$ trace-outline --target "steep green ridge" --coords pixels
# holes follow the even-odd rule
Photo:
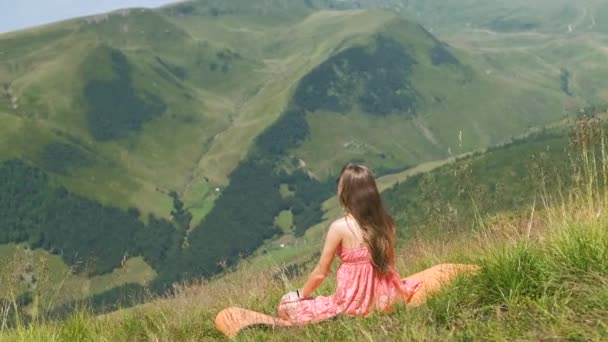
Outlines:
[[[117,271],[128,258],[139,256],[159,274],[151,286],[159,291],[175,280],[214,274],[254,251],[267,240],[282,234],[275,219],[283,213],[291,213],[294,233],[302,236],[310,226],[322,220],[322,201],[333,193],[333,177],[346,160],[367,163],[382,174],[507,140],[528,128],[560,119],[565,108],[604,98],[602,92],[584,93],[576,80],[581,76],[573,69],[567,74],[531,70],[538,65],[508,59],[519,54],[502,51],[499,57],[467,52],[443,43],[419,25],[389,12],[355,10],[333,11],[318,9],[328,4],[321,1],[258,1],[192,1],[156,11],[132,9],[0,36],[0,154],[6,185],[40,181],[40,193],[20,192],[17,186],[0,194],[4,203],[13,203],[11,197],[20,196],[19,206],[2,208],[21,223],[1,222],[12,230],[5,242],[23,242],[52,251],[60,249],[63,260],[71,267],[96,259],[93,274]],[[83,226],[99,237],[79,246],[75,244]],[[101,296],[103,300],[140,286],[133,285]],[[129,235],[121,244],[111,245],[106,238]],[[529,75],[512,74],[513,67],[531,68]],[[589,67],[587,73],[604,69],[600,64]],[[57,231],[71,238],[62,242]],[[600,79],[593,84],[599,90],[604,80]]]

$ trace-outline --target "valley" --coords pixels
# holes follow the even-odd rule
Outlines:
[[[555,152],[565,145],[561,138],[543,137],[496,151],[524,134],[577,116],[582,109],[608,102],[607,30],[600,17],[608,8],[600,1],[563,1],[511,2],[507,5],[471,0],[442,4],[416,0],[356,1],[225,1],[199,0],[154,9],[129,9],[0,35],[0,248],[9,251],[33,249],[66,279],[57,287],[45,287],[43,293],[58,293],[48,305],[53,309],[87,300],[114,308],[126,294],[165,291],[175,282],[214,277],[243,261],[262,269],[277,264],[298,264],[310,259],[318,249],[327,221],[337,213],[334,178],[342,165],[349,161],[370,165],[379,176],[406,239],[420,228],[438,235],[442,230],[420,216],[436,201],[428,192],[420,192],[420,183],[429,181],[432,191],[445,191],[452,196],[436,208],[463,229],[471,225],[468,202],[457,196],[450,185],[464,180],[448,176],[463,164],[439,167],[476,151],[492,150],[471,164],[498,157],[498,166],[484,166],[470,178],[490,186],[501,169],[521,178],[523,169],[511,170],[508,165],[521,162],[518,157],[556,144]],[[514,199],[527,189],[515,187],[505,202],[489,195],[485,187],[478,203],[495,203],[482,210],[490,215],[529,206],[530,196]],[[456,206],[467,219],[449,217],[449,206]],[[33,296],[28,287],[19,287],[18,295]],[[512,178],[503,178],[505,185],[517,181]]]

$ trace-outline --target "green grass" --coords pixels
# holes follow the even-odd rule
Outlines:
[[[408,165],[416,165],[423,161],[445,158],[446,151],[441,151],[426,139],[411,120],[405,120],[401,115],[393,115],[382,120],[360,113],[355,113],[348,115],[322,112],[308,115],[309,123],[311,127],[311,136],[298,151],[298,156],[305,162],[307,167],[315,171],[315,176],[324,177],[335,175],[340,171],[341,166],[350,161],[357,160],[362,163],[381,166],[394,169]],[[334,127],[327,131],[326,127]]]
[[[288,233],[292,231],[293,227],[293,213],[289,210],[283,210],[275,219],[275,225],[276,225],[282,229],[284,233]]]
[[[402,242],[397,251],[397,268],[403,276],[442,262],[472,263],[481,267],[477,274],[461,278],[420,307],[399,307],[391,314],[375,314],[366,318],[341,317],[314,325],[287,329],[254,328],[244,331],[237,340],[247,341],[268,340],[486,340],[533,340],[546,338],[601,341],[608,337],[608,247],[608,216],[604,210],[608,204],[606,164],[596,164],[590,158],[594,151],[601,151],[605,143],[592,121],[579,121],[572,132],[574,150],[570,160],[558,165],[564,169],[570,161],[575,171],[567,173],[576,187],[560,189],[569,196],[562,197],[538,190],[539,204],[530,203],[530,211],[517,214],[502,212],[488,216],[478,216],[484,222],[479,230],[435,235]],[[62,322],[37,321],[28,326],[18,324],[14,329],[1,329],[0,338],[10,341],[38,341],[74,339],[107,340],[224,340],[212,324],[216,313],[226,306],[235,305],[273,314],[281,294],[302,283],[316,260],[314,252],[319,250],[324,226],[311,229],[303,239],[276,241],[299,248],[280,248],[277,244],[252,259],[245,260],[236,268],[217,278],[178,286],[172,296],[152,298],[147,304],[98,317],[91,316],[85,307]],[[496,159],[484,162],[487,173],[502,172],[503,162],[513,155],[521,155],[527,144],[545,144],[543,140],[533,139],[487,154]],[[384,188],[414,175],[415,170],[379,179]],[[333,198],[325,203],[328,220],[340,216],[340,211]],[[335,285],[334,272],[316,293],[331,294]],[[555,184],[552,173],[539,171],[535,175],[538,181],[547,185]],[[287,275],[286,259],[305,272]],[[450,168],[469,161],[466,157],[444,168]],[[499,192],[504,197],[514,196],[508,192]],[[441,162],[426,167],[440,167]]]
[[[295,193],[288,188],[290,187],[286,184],[281,184],[279,190],[282,197],[283,198],[288,198],[294,195]]]
[[[558,196],[558,188],[566,193],[570,191],[572,186],[568,181],[571,171],[568,157],[572,151],[568,146],[567,131],[562,127],[537,136],[533,135],[518,143],[460,158],[453,163],[419,176],[408,179],[387,190],[383,195],[386,205],[394,215],[399,228],[400,237],[409,238],[423,235],[429,237],[454,231],[467,230],[483,226],[482,218],[504,212],[518,214],[529,211],[531,206],[542,201],[539,193],[547,188],[547,196]],[[547,181],[538,177],[539,171],[547,174]]]
[[[191,185],[191,188],[186,191],[188,197],[184,198],[186,208],[193,214],[191,226],[196,226],[206,215],[212,208],[214,201],[222,190],[219,188],[210,188],[209,184],[201,181],[200,183]]]
[[[608,265],[606,255],[608,243],[604,219],[600,217],[592,222],[551,222],[556,225],[543,241],[522,241],[497,249],[487,250],[476,262],[483,266],[478,276],[463,280],[453,288],[429,303],[432,310],[437,313],[437,320],[445,324],[474,320],[505,321],[511,329],[507,336],[513,338],[542,335],[549,332],[565,338],[577,337],[598,340],[607,337],[608,331],[605,321],[607,313],[603,308],[606,304]]]
[[[15,151],[11,148],[9,148],[8,140],[10,140],[14,132],[18,130],[22,123],[22,121],[17,117],[4,113],[0,112],[0,119],[3,123],[0,127],[0,155],[5,156],[11,156],[15,154]]]
[[[63,261],[60,256],[51,254],[42,250],[26,251],[22,245],[7,244],[9,245],[0,245],[0,259],[6,263],[0,268],[0,275],[3,285],[0,289],[0,298],[11,298],[11,294],[17,296],[21,294],[26,290],[24,283],[13,279],[21,275],[30,274],[36,278],[36,292],[40,298],[39,309],[46,310],[74,300],[83,299],[95,294],[98,294],[118,286],[131,283],[146,284],[153,280],[156,276],[156,272],[140,257],[126,259],[124,265],[110,273],[98,276],[91,277],[73,272]],[[31,268],[26,266],[31,264]]]
[[[532,230],[528,232],[525,224],[510,232],[499,226],[489,228],[482,234],[420,242],[406,246],[398,254],[398,266],[404,275],[439,261],[464,261],[479,264],[480,272],[474,276],[461,278],[451,287],[433,296],[427,304],[417,308],[398,307],[392,314],[375,314],[367,318],[352,318],[342,317],[306,327],[274,330],[261,328],[248,329],[238,337],[238,341],[277,340],[434,340],[524,340],[546,338],[601,341],[608,336],[607,316],[608,294],[608,234],[605,228],[608,219],[606,215],[589,215],[590,211],[567,205],[564,212],[569,218],[560,215],[552,208],[547,209]],[[128,339],[159,340],[224,340],[213,326],[214,315],[224,306],[238,305],[273,314],[279,297],[285,290],[300,283],[304,278],[290,279],[287,283],[267,272],[261,273],[245,268],[238,272],[209,283],[195,284],[179,289],[176,295],[158,300],[137,308],[99,317],[91,317],[85,309],[62,322],[36,323],[30,327],[21,326],[14,330],[5,330],[0,336],[6,341],[96,340],[123,340]],[[332,291],[333,281],[329,280],[317,292],[326,294]]]
[[[139,208],[144,217],[150,213],[169,219],[172,201],[167,192],[176,190],[193,216],[192,227],[202,220],[212,208],[217,195],[213,189],[230,184],[229,174],[249,151],[257,136],[278,118],[290,101],[299,80],[335,53],[354,46],[366,45],[376,33],[388,34],[406,45],[419,62],[411,76],[424,104],[416,120],[404,120],[395,115],[379,119],[363,115],[357,108],[348,113],[319,112],[307,116],[312,136],[291,154],[305,162],[307,170],[321,178],[334,175],[344,161],[361,160],[378,170],[396,170],[502,142],[532,127],[551,123],[589,103],[599,103],[608,100],[604,20],[598,20],[608,7],[595,1],[576,2],[574,9],[564,8],[564,1],[514,2],[505,5],[469,0],[442,5],[410,0],[398,13],[421,22],[453,47],[451,51],[467,67],[431,66],[428,51],[434,43],[412,22],[399,20],[394,13],[371,10],[311,10],[300,2],[292,4],[281,0],[259,3],[234,0],[230,2],[197,3],[198,10],[205,12],[212,6],[238,7],[241,12],[214,18],[202,12],[184,16],[174,14],[170,8],[159,11],[131,11],[128,15],[114,14],[96,24],[79,19],[31,30],[0,35],[0,87],[8,86],[20,106],[15,110],[4,96],[0,101],[0,159],[19,158],[37,164],[47,144],[71,142],[93,152],[94,163],[52,178],[70,190],[110,206]],[[143,131],[115,141],[100,143],[92,138],[86,128],[82,90],[88,80],[108,77],[107,68],[88,57],[100,46],[116,47],[125,53],[133,69],[133,85],[140,92],[151,92],[163,98],[169,108],[162,116],[144,126]],[[327,222],[312,228],[302,240],[285,235],[289,248],[276,248],[276,241],[269,242],[261,262],[264,266],[292,261],[302,262],[315,252]],[[539,33],[485,33],[489,20],[508,11],[510,19],[540,22]],[[230,62],[226,72],[209,70],[211,64],[220,62],[217,54],[229,49],[243,58]],[[572,98],[559,92],[559,71],[564,66],[571,72]],[[156,54],[168,64],[185,69],[186,77],[160,75]],[[121,282],[95,278],[89,288],[107,288]],[[149,278],[153,271],[143,266],[140,274],[131,279]],[[575,34],[565,34],[568,21],[577,22]],[[276,221],[285,228],[291,225],[285,212]],[[339,208],[330,200],[326,220]],[[584,29],[597,18],[596,29]],[[472,75],[470,83],[462,82]],[[257,253],[251,262],[259,261]]]

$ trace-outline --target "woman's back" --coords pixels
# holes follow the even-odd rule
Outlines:
[[[342,238],[341,247],[348,249],[357,249],[362,247],[366,247],[364,233],[355,219],[350,215],[345,215],[344,217],[334,222],[334,225],[340,226],[342,231]]]
[[[332,296],[321,296],[302,300],[292,303],[281,303],[278,310],[279,316],[295,324],[304,324],[317,322],[341,314],[366,316],[374,310],[387,311],[397,302],[408,301],[420,285],[420,283],[402,280],[397,272],[393,269],[383,275],[373,264],[369,250],[364,241],[363,233],[356,223],[352,218],[346,217],[333,223],[345,229],[340,229],[344,235],[342,244],[337,250],[337,254],[342,262],[337,271],[336,290]]]

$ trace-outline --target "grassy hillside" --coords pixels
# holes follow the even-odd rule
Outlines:
[[[461,0],[446,2],[439,2],[419,0],[355,0],[351,1],[325,0],[324,5],[340,8],[365,7],[390,9],[421,22],[432,30],[442,33],[459,31],[465,28],[487,29],[498,32],[540,31],[549,32],[569,32],[569,24],[573,30],[588,32],[606,32],[606,26],[602,24],[601,15],[606,9],[606,4],[600,0],[583,0],[574,2],[565,0],[544,0],[530,1],[516,0],[507,2],[496,0],[485,1],[481,0]]]
[[[565,179],[571,170],[569,156],[572,152],[567,133],[558,131],[539,133],[508,146],[494,149],[482,154],[462,159],[455,163],[432,172],[407,179],[384,193],[385,198],[392,212],[396,212],[396,219],[401,228],[402,237],[411,238],[422,235],[430,236],[467,230],[474,226],[483,225],[484,216],[511,211],[515,214],[530,211],[535,202],[542,203],[546,196],[557,196],[553,191],[558,184],[565,186],[570,185]],[[538,173],[546,174],[547,179],[539,178]]]
[[[442,340],[483,339],[500,340],[565,339],[601,341],[608,336],[606,305],[608,265],[605,206],[607,190],[605,157],[601,152],[605,146],[605,126],[596,118],[579,121],[569,133],[572,163],[547,155],[545,167],[529,171],[523,182],[550,185],[559,180],[566,181],[561,189],[571,194],[564,197],[554,197],[545,191],[536,192],[537,196],[544,199],[542,204],[528,203],[529,212],[512,215],[508,211],[481,217],[486,224],[475,233],[463,231],[425,236],[401,244],[397,256],[397,267],[404,276],[439,262],[465,262],[478,264],[481,268],[478,275],[461,279],[420,307],[399,307],[390,314],[376,314],[366,318],[352,318],[342,317],[306,327],[284,329],[254,328],[246,330],[236,339],[244,341],[269,340]],[[213,326],[214,315],[228,305],[237,305],[273,314],[280,295],[304,282],[303,274],[287,266],[261,271],[243,263],[236,271],[214,281],[186,285],[177,289],[176,293],[136,308],[98,317],[91,316],[85,309],[60,322],[38,321],[28,327],[16,320],[15,329],[3,331],[1,337],[9,341],[68,340],[74,339],[113,340],[137,339],[148,340],[225,340]],[[498,184],[512,176],[502,169],[519,170],[512,162],[512,153],[522,154],[526,151],[533,155],[547,149],[537,147],[564,135],[554,133],[537,136],[510,146],[462,159],[430,173],[445,175],[445,169],[455,170],[465,164],[475,168],[485,165],[487,172],[479,177],[479,184]],[[332,293],[333,273],[319,290],[320,294]],[[502,191],[495,196],[505,203],[511,200],[512,193]],[[411,193],[406,186],[399,185],[389,191]],[[551,166],[557,166],[564,174],[549,174],[542,170],[552,170]],[[15,320],[10,311],[5,311],[4,322]],[[311,260],[303,266],[305,272],[312,266]],[[417,182],[415,177],[402,183]],[[441,219],[430,223],[443,224]],[[448,193],[446,199],[455,198]],[[566,168],[573,167],[574,173]]]
[[[136,206],[144,211],[167,217],[171,208],[168,192],[174,190],[181,194],[198,220],[203,217],[215,197],[211,189],[227,185],[229,174],[248,151],[255,137],[281,114],[299,80],[324,62],[326,67],[333,62],[327,58],[355,44],[374,48],[368,38],[379,32],[403,32],[399,40],[410,43],[410,53],[417,63],[407,78],[419,95],[416,120],[403,120],[398,116],[388,115],[383,125],[374,117],[367,119],[357,107],[348,111],[357,124],[353,126],[332,112],[307,118],[311,127],[311,139],[296,154],[312,172],[323,178],[344,161],[369,156],[367,162],[380,168],[397,169],[444,156],[459,145],[459,131],[463,131],[465,149],[496,143],[528,127],[558,119],[563,107],[581,102],[559,94],[559,70],[535,74],[535,86],[522,84],[532,76],[513,77],[510,67],[504,65],[509,54],[499,61],[503,70],[493,70],[484,61],[450,49],[435,49],[435,59],[444,51],[454,54],[461,67],[434,62],[428,56],[436,42],[423,37],[413,25],[397,21],[388,13],[337,12],[317,11],[303,1],[290,4],[280,1],[249,5],[244,2],[190,2],[159,11],[131,10],[58,24],[34,30],[4,35],[0,71],[3,87],[3,116],[14,114],[18,118],[2,119],[13,127],[19,121],[29,129],[37,129],[40,141],[11,152],[37,162],[46,144],[65,141],[54,129],[93,149],[96,159],[85,165],[78,165],[60,180],[76,192],[121,207]],[[120,99],[123,110],[145,113],[146,117],[113,123],[105,139],[90,130],[91,125],[105,125],[81,114],[103,112],[103,108],[85,109],[105,102],[102,87],[95,87],[95,81],[111,77],[112,70],[105,68],[92,73],[90,64],[111,62],[87,57],[96,54],[97,49],[116,49],[125,56],[130,78],[118,92],[127,96],[129,82],[136,97]],[[492,89],[514,89],[503,103],[492,101],[496,96]],[[386,127],[393,127],[394,135],[403,138],[389,145],[381,134]],[[456,129],[443,126],[445,112],[464,124]],[[582,91],[577,94],[581,101],[590,100],[589,92]],[[314,128],[330,125],[341,128],[331,131]],[[169,139],[171,131],[181,132]],[[469,106],[472,102],[478,103],[474,110]],[[512,127],[498,131],[507,123]],[[359,70],[359,78],[368,77]],[[105,83],[110,88],[118,83]]]
[[[90,277],[86,274],[74,273],[63,261],[60,256],[50,254],[42,250],[33,251],[23,246],[9,244],[0,246],[0,256],[5,262],[0,271],[3,286],[0,292],[0,298],[7,299],[13,295],[20,296],[24,307],[31,305],[34,298],[38,301],[36,305],[43,311],[49,310],[56,306],[75,299],[84,299],[90,296],[102,293],[116,287],[131,283],[145,285],[152,281],[156,275],[155,271],[140,257],[128,259],[121,268],[105,274]],[[22,279],[17,278],[20,274]]]
[[[361,1],[327,1],[325,5],[340,8],[384,8],[392,10],[405,17],[419,22],[442,40],[453,46],[468,51],[490,63],[485,72],[494,73],[499,69],[507,75],[515,75],[526,83],[536,83],[540,81],[539,76],[548,74],[559,75],[565,93],[582,94],[593,103],[602,102],[606,95],[605,87],[597,85],[595,76],[590,71],[604,75],[608,71],[603,67],[598,67],[606,57],[608,52],[604,48],[607,31],[602,16],[608,8],[604,1],[595,0],[569,1],[565,0],[513,1],[506,2],[502,1],[462,0],[446,2],[435,1],[373,0]]]
[[[129,259],[144,263],[141,274],[157,274],[115,284],[125,285],[93,299],[97,303],[147,284],[159,292],[176,280],[215,274],[287,231],[299,236],[324,218],[321,203],[333,194],[333,177],[345,161],[362,161],[384,174],[502,142],[531,128],[553,122],[583,105],[605,100],[604,79],[591,76],[605,72],[602,47],[594,41],[574,40],[565,52],[558,48],[565,37],[524,52],[511,44],[497,50],[489,38],[484,48],[469,48],[472,42],[456,37],[447,45],[418,24],[389,11],[338,8],[324,1],[230,1],[190,1],[156,10],[131,9],[0,35],[0,158],[1,182],[2,243],[24,243],[60,256],[67,267],[90,277],[109,275],[124,268]],[[578,46],[594,48],[584,55],[572,53]],[[40,185],[32,192],[27,184]]]
[[[585,177],[580,166],[585,164],[584,155],[590,152],[588,147],[579,140],[597,127],[593,120],[579,119],[576,126],[572,120],[566,120],[546,128],[536,130],[506,144],[433,162],[425,163],[402,172],[377,178],[387,209],[394,215],[398,226],[398,235],[403,244],[413,241],[434,239],[438,236],[458,236],[493,225],[495,218],[526,217],[532,211],[546,207],[550,202],[569,197],[570,191],[576,191]],[[301,238],[288,234],[264,246],[251,258],[243,262],[253,269],[262,270],[280,265],[291,265],[306,264],[319,250],[327,226],[342,213],[336,198],[332,198],[323,203],[324,221],[309,229]],[[605,108],[591,109],[589,113],[605,113]],[[596,147],[601,140],[596,134],[592,140]],[[601,158],[601,151],[593,150],[597,158]],[[598,180],[594,180],[599,189],[604,185]]]
[[[82,262],[99,264],[95,268],[104,273],[120,268],[121,256],[142,255],[138,247],[103,246],[103,239],[92,239],[81,247],[91,252],[105,248],[112,251],[113,257],[80,253],[75,245],[53,240],[54,231],[60,229],[76,241],[81,224],[107,237],[152,227],[173,227],[174,242],[183,243],[179,248],[198,250],[207,237],[184,239],[181,229],[196,231],[195,227],[211,209],[214,201],[228,183],[228,176],[248,150],[256,136],[279,116],[293,84],[318,60],[330,54],[333,44],[363,32],[373,31],[392,15],[376,13],[355,13],[370,19],[370,26],[353,31],[336,32],[327,36],[323,48],[313,46],[319,56],[302,60],[293,58],[302,52],[285,49],[283,59],[268,60],[250,45],[251,50],[234,48],[228,35],[203,38],[192,35],[187,20],[180,21],[183,29],[174,24],[174,11],[129,10],[57,24],[34,30],[3,35],[0,74],[2,86],[2,159],[27,161],[17,167],[26,170],[22,174],[42,174],[44,186],[37,199],[21,189],[21,208],[8,207],[7,218],[18,221],[23,230],[3,238],[4,242],[28,242],[34,246],[62,252],[64,260],[71,268]],[[68,190],[72,200],[84,201],[80,206],[90,207],[87,198],[97,200],[100,205],[126,210],[115,218],[105,217],[85,224],[84,217],[52,209],[54,195]],[[316,15],[313,26],[302,25],[305,37],[311,32],[321,35],[337,19],[348,22],[360,19],[349,13],[329,15]],[[270,19],[263,27],[270,42],[260,39],[259,44],[281,44],[290,38],[286,33],[276,37],[291,21],[273,23]],[[8,167],[3,186],[17,186],[34,180],[13,178],[21,174]],[[143,248],[161,255],[173,242],[166,244],[161,239]],[[212,17],[202,13],[196,22],[210,22],[211,26],[224,27]],[[16,194],[6,188],[2,195],[3,203],[12,203]],[[157,256],[149,255],[144,259],[160,274]],[[63,223],[51,224],[44,217],[51,214],[62,216]],[[253,248],[268,236],[253,231]],[[109,226],[100,223],[113,218],[129,223]],[[252,13],[246,12],[250,26],[261,25]],[[204,261],[212,266],[223,254],[215,254]],[[147,223],[145,228],[127,218],[134,215]],[[293,13],[299,21],[308,20],[305,13]],[[268,14],[268,19],[285,15],[286,11]],[[28,225],[33,221],[46,222],[38,228]],[[236,203],[224,200],[225,206],[234,207]],[[272,218],[268,227],[274,235]],[[147,234],[158,240],[151,229]],[[106,209],[90,209],[100,213]],[[176,267],[181,273],[188,269]],[[174,279],[177,274],[165,275]],[[73,226],[65,225],[71,219]]]

